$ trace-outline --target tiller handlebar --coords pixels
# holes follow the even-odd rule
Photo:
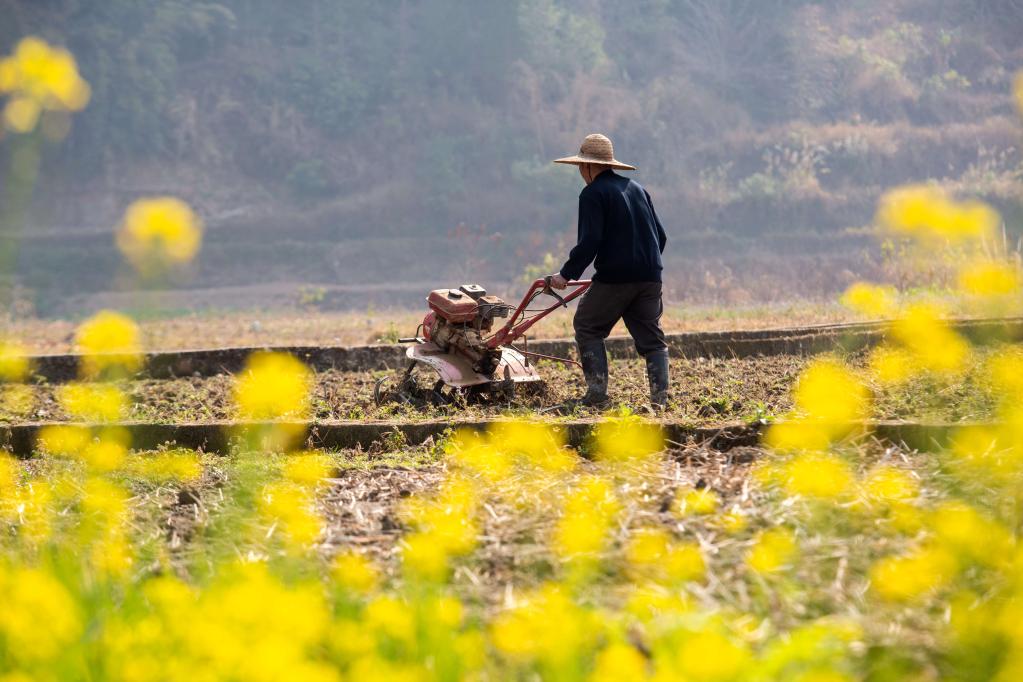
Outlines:
[[[569,281],[567,287],[570,291],[563,296],[557,293],[551,286],[551,275],[547,277],[535,280],[503,327],[486,339],[486,345],[491,348],[512,343],[519,338],[535,324],[559,307],[567,307],[567,303],[582,295],[591,285],[591,280]],[[529,309],[529,305],[541,294],[552,296],[557,302],[539,311]],[[527,313],[536,313],[527,317]],[[559,358],[548,358],[559,360],[566,361]]]

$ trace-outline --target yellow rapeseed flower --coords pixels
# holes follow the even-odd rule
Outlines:
[[[28,355],[26,349],[19,343],[9,340],[0,340],[0,382],[9,382],[14,383],[24,381],[28,376],[31,369]]]
[[[333,467],[329,457],[319,452],[304,452],[302,453],[287,455],[283,469],[283,474],[285,478],[294,483],[306,486],[314,486],[330,476],[333,471]]]
[[[827,359],[813,361],[801,374],[793,391],[794,410],[791,418],[776,423],[769,428],[765,439],[768,445],[780,451],[819,450],[826,448],[834,440],[847,436],[856,425],[869,415],[870,395],[868,389],[851,371],[838,361]]]
[[[75,419],[90,422],[112,422],[120,420],[125,414],[127,410],[127,401],[122,391],[117,387],[111,384],[77,383],[70,383],[59,387],[57,394],[58,400],[64,410]]]
[[[818,453],[801,453],[787,464],[783,486],[787,494],[823,499],[837,498],[845,494],[852,487],[853,475],[850,466],[842,459],[834,455]]]
[[[26,37],[20,41],[11,55],[0,60],[0,94],[12,95],[3,112],[3,119],[8,128],[19,133],[28,133],[34,129],[42,110],[61,111],[78,111],[85,107],[90,97],[90,90],[87,82],[80,76],[73,56],[66,50],[52,46],[37,37]]]
[[[173,197],[158,197],[137,200],[128,209],[116,237],[117,246],[132,265],[142,272],[159,271],[170,266],[180,265],[191,261],[199,250],[202,236],[202,222],[185,202]]]
[[[998,214],[986,204],[974,201],[958,202],[953,200],[939,187],[927,185],[911,185],[890,190],[881,198],[876,221],[883,227],[893,233],[925,240],[961,241],[971,239],[981,239],[994,233],[1000,221]]]
[[[869,412],[869,392],[860,380],[840,362],[828,359],[813,361],[800,376],[793,393],[793,400],[796,411],[813,420],[829,423],[842,423],[866,418]]]
[[[867,367],[870,374],[881,384],[894,385],[901,384],[913,376],[915,369],[912,356],[904,350],[882,345],[871,351],[867,361]]]
[[[514,661],[526,663],[536,662],[558,668],[581,655],[599,640],[601,633],[600,622],[594,614],[576,605],[564,591],[556,585],[548,584],[524,596],[519,605],[500,614],[495,618],[490,628],[491,640],[495,648],[503,655]]]
[[[649,678],[647,659],[633,646],[624,642],[617,641],[611,643],[599,652],[595,660],[594,669],[589,678],[589,682],[620,682],[624,680],[642,680]]]
[[[267,522],[278,524],[283,530],[286,541],[292,549],[300,550],[313,544],[321,533],[321,519],[314,509],[314,501],[306,490],[289,482],[276,482],[265,486],[259,501],[259,510]]]
[[[199,478],[203,470],[198,454],[194,451],[183,449],[178,449],[155,453],[143,457],[139,457],[133,470],[135,474],[146,480],[157,482],[185,482]]]
[[[738,510],[733,510],[721,516],[719,520],[722,527],[726,532],[733,534],[741,532],[747,527],[748,523],[747,517]]]
[[[876,562],[871,568],[869,574],[873,591],[886,601],[901,602],[915,600],[943,587],[949,583],[958,569],[957,563],[953,555],[941,547],[933,546],[919,548],[904,555],[884,558]]]
[[[0,612],[0,641],[4,641],[8,664],[32,665],[56,658],[63,649],[76,643],[84,630],[80,609],[69,590],[54,576],[40,569],[18,567],[8,570],[0,569],[0,603],[4,604]]]
[[[99,472],[107,472],[119,469],[124,463],[128,455],[127,449],[123,444],[113,441],[102,439],[90,443],[83,448],[80,454],[81,458],[91,470]]]
[[[558,472],[572,470],[578,458],[565,448],[565,432],[545,423],[516,420],[497,423],[491,426],[488,432],[488,441],[492,448],[523,458],[527,466],[537,469]]]
[[[442,582],[448,575],[450,552],[443,542],[428,532],[411,533],[403,539],[401,557],[404,570],[409,574],[427,581],[436,582]]]
[[[583,479],[579,485],[572,491],[567,499],[564,512],[555,529],[551,548],[560,556],[568,559],[579,557],[592,558],[604,548],[614,518],[620,507],[612,487],[608,481],[597,476],[591,476]]]
[[[720,499],[716,492],[708,488],[680,490],[677,497],[677,508],[680,515],[706,515],[714,513],[720,505]]]
[[[368,603],[365,610],[364,619],[366,626],[377,633],[405,645],[411,644],[415,636],[415,626],[414,613],[409,605],[392,596],[379,596]]]
[[[609,418],[599,423],[595,430],[596,456],[598,460],[616,463],[636,462],[647,459],[663,450],[664,446],[664,439],[660,428],[655,424],[648,423],[634,415],[618,418]]]
[[[919,485],[916,479],[902,469],[889,465],[879,465],[867,474],[862,483],[862,490],[868,498],[879,501],[901,503],[915,498],[919,493]]]
[[[497,482],[512,474],[513,470],[512,458],[499,446],[494,443],[493,439],[470,429],[459,429],[445,445],[445,453],[456,466],[470,470],[492,482]]]
[[[79,453],[90,440],[90,432],[88,428],[77,426],[54,425],[44,427],[40,430],[37,440],[37,447],[48,454],[60,456],[73,456]]]
[[[663,529],[640,529],[630,538],[625,550],[629,571],[634,578],[657,582],[681,583],[699,579],[705,574],[705,564],[702,553],[695,543],[673,541]]]
[[[379,579],[379,573],[370,560],[363,555],[351,551],[347,551],[338,554],[334,559],[332,573],[336,582],[344,588],[359,594],[369,594],[377,586]]]
[[[757,537],[746,558],[747,564],[755,573],[766,574],[778,571],[790,563],[795,556],[797,549],[795,537],[792,531],[783,527],[777,527],[761,532]]]
[[[681,679],[690,680],[701,680],[709,682],[741,679],[740,675],[751,659],[749,651],[743,644],[712,630],[704,630],[685,638],[674,657],[676,666]]]
[[[239,418],[253,420],[269,420],[287,418],[304,418],[308,416],[313,377],[308,367],[289,354],[263,351],[259,351],[250,356],[245,369],[236,381],[234,392]]]
[[[930,516],[929,525],[945,550],[954,551],[961,557],[984,564],[995,565],[1007,563],[1012,555],[1015,545],[1015,539],[1012,533],[1005,525],[983,514],[976,509],[962,502],[950,501],[939,505]]]
[[[475,547],[479,533],[479,528],[475,516],[478,499],[477,491],[471,482],[461,477],[449,477],[433,497],[414,497],[407,500],[401,511],[402,516],[408,523],[424,533],[428,533],[432,542],[439,544],[445,554],[461,555],[469,552]]]
[[[923,369],[939,373],[954,373],[960,371],[968,358],[970,350],[967,342],[952,330],[942,317],[938,308],[925,304],[918,304],[909,307],[904,315],[893,323],[891,330],[891,336],[913,356],[914,363]]]
[[[136,323],[125,315],[105,309],[81,324],[76,331],[75,342],[76,351],[82,354],[80,372],[84,378],[99,378],[111,373],[134,373],[141,368],[143,360],[141,352],[140,334]]]
[[[850,286],[841,297],[841,303],[852,310],[874,318],[884,318],[892,316],[897,308],[897,292],[893,287],[873,285],[865,282],[857,282]]]
[[[1019,268],[1009,263],[990,260],[979,260],[966,265],[958,272],[958,286],[964,292],[971,295],[985,297],[995,297],[1012,295],[1020,290],[1020,275]]]

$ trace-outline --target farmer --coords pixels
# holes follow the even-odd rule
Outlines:
[[[655,212],[649,194],[635,181],[615,173],[613,169],[636,170],[614,158],[612,141],[603,134],[590,134],[584,140],[577,155],[556,159],[555,163],[577,165],[586,185],[579,194],[578,241],[560,272],[551,276],[551,287],[565,289],[568,281],[578,279],[592,262],[595,268],[592,285],[583,296],[575,314],[573,326],[587,389],[579,404],[598,408],[608,405],[608,361],[604,342],[619,319],[623,319],[639,354],[645,358],[652,406],[657,410],[666,407],[669,383],[668,351],[660,321],[662,310],[661,256],[666,242],[666,234]]]

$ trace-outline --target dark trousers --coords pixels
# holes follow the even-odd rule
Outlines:
[[[658,282],[646,282],[613,284],[594,281],[581,299],[575,314],[573,322],[577,344],[606,339],[619,319],[623,319],[641,357],[651,352],[666,349],[665,337],[660,322],[663,311],[662,296],[662,284]]]

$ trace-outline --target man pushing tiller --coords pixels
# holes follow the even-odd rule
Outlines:
[[[652,406],[658,409],[666,408],[669,384],[668,352],[660,320],[663,311],[661,273],[666,234],[656,214],[649,194],[635,181],[615,173],[613,169],[636,170],[633,166],[615,160],[611,140],[602,134],[591,134],[585,138],[577,155],[556,159],[555,163],[577,165],[586,184],[579,196],[578,241],[560,272],[551,276],[551,287],[564,290],[570,280],[578,280],[592,261],[594,268],[593,283],[583,296],[574,317],[573,326],[587,389],[585,394],[577,403],[587,406],[602,407],[608,404],[608,360],[604,342],[617,322],[623,319],[639,354],[645,359]]]

